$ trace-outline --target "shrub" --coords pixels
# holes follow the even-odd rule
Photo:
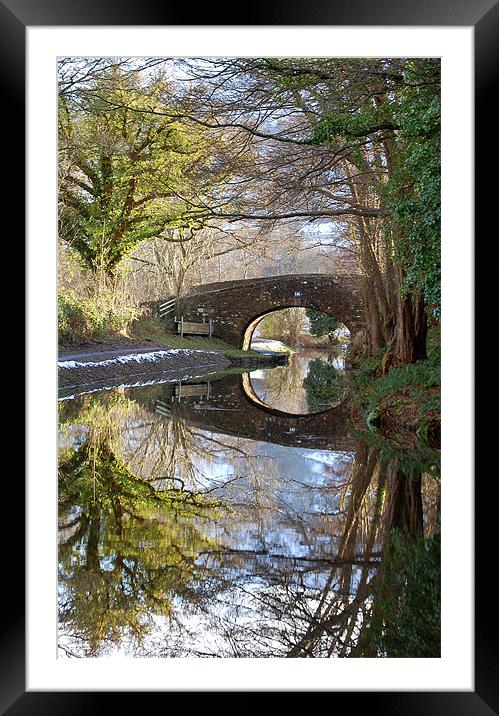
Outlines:
[[[87,297],[83,298],[74,294],[60,293],[58,305],[59,337],[60,346],[70,346],[82,340],[100,339],[117,335],[126,335],[131,324],[140,315],[137,307],[123,296],[119,296],[110,289],[106,288],[92,293]]]
[[[355,375],[356,391],[353,396],[355,406],[364,416],[370,428],[374,426],[373,418],[390,409],[392,413],[400,415],[402,422],[404,413],[410,423],[413,417],[420,429],[420,438],[424,439],[425,422],[429,427],[429,420],[434,421],[440,410],[440,345],[439,326],[433,326],[429,332],[427,344],[427,359],[395,368],[390,368],[387,375],[378,376],[378,368],[383,358],[382,348],[375,356],[363,358]]]
[[[59,342],[62,345],[70,345],[83,337],[87,335],[88,330],[83,301],[74,296],[58,293],[58,320]]]

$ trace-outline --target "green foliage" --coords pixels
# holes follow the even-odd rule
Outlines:
[[[307,309],[306,314],[310,322],[310,330],[312,334],[318,337],[327,336],[331,337],[335,330],[342,325],[336,318],[315,309]]]
[[[441,352],[441,328],[440,323],[433,325],[428,329],[426,351],[427,349],[427,358],[431,365],[440,368]]]
[[[370,68],[366,62],[363,69],[354,62],[347,70],[335,69],[342,76],[341,93],[324,111],[312,133],[311,143],[316,145],[349,143],[349,160],[355,163],[359,171],[369,171],[379,179],[373,186],[379,197],[385,215],[384,230],[392,254],[391,258],[403,271],[401,291],[415,295],[421,290],[430,310],[438,316],[440,305],[440,83],[440,61],[421,58],[412,60],[386,62]],[[357,84],[363,72],[365,88],[360,92]],[[387,147],[388,159],[380,160]],[[373,153],[368,160],[366,152]]]
[[[393,118],[390,114],[390,108],[386,106],[374,107],[368,102],[354,112],[350,112],[346,106],[343,112],[339,111],[335,114],[330,114],[318,123],[313,129],[312,144],[320,145],[334,140],[339,136],[352,140],[361,139],[357,146],[361,146],[365,141],[365,136],[388,128],[392,129],[397,128],[394,124]]]
[[[379,655],[395,658],[435,658],[440,656],[440,612],[441,600],[440,579],[441,575],[440,560],[440,532],[436,533],[432,539],[413,538],[396,530],[391,530],[385,544],[385,550],[380,575],[375,579],[373,592],[375,601],[370,629],[372,643]]]
[[[394,392],[407,387],[421,388],[425,389],[440,385],[440,367],[432,361],[425,360],[395,368],[391,368],[385,376],[374,377],[371,371],[360,372],[357,377],[358,384],[361,389],[367,391],[370,407],[374,408],[377,402]]]
[[[79,253],[86,265],[94,271],[101,269],[111,275],[123,257],[142,241],[159,235],[166,229],[199,228],[203,225],[205,210],[195,202],[204,198],[209,185],[216,183],[215,176],[225,176],[221,169],[205,172],[202,167],[211,166],[213,159],[203,129],[188,127],[179,121],[171,109],[167,117],[162,99],[168,92],[168,84],[162,79],[151,79],[146,86],[141,84],[135,75],[115,68],[99,76],[87,90],[82,90],[77,102],[68,102],[61,97],[59,128],[60,158],[60,235]],[[195,184],[198,197],[193,197],[192,188]]]
[[[407,410],[407,419],[411,421],[417,420],[419,425],[431,416],[440,415],[440,390],[434,390],[440,386],[440,367],[429,361],[419,361],[396,368],[391,368],[385,376],[377,377],[369,372],[361,372],[356,377],[357,390],[353,397],[354,402],[364,415],[379,414],[382,403],[385,412],[391,404],[394,411],[400,414],[400,420],[404,421],[404,415]]]
[[[440,408],[440,396],[436,393],[428,394],[429,389],[440,386],[441,379],[440,356],[440,326],[434,326],[428,331],[427,350],[428,359],[396,368],[390,368],[387,374],[383,376],[377,375],[377,370],[382,361],[384,351],[380,351],[376,356],[364,359],[361,363],[361,368],[356,374],[355,379],[357,390],[353,398],[366,414],[377,409],[380,403],[389,396],[403,390],[409,390],[414,398],[421,401],[421,413]]]
[[[376,409],[374,409],[368,414],[366,419],[366,423],[368,427],[372,432],[376,432],[377,428],[377,424],[379,420],[379,415]]]
[[[304,328],[304,321],[306,313],[304,308],[298,307],[291,307],[273,311],[265,315],[257,325],[257,329],[260,337],[278,339],[293,345],[297,343]]]
[[[398,152],[393,173],[386,187],[386,199],[388,210],[387,230],[395,242],[397,260],[404,270],[405,280],[403,289],[409,292],[422,290],[427,304],[438,312],[440,305],[440,246],[441,196],[440,159],[440,73],[439,64],[432,60],[420,60],[416,62],[409,62],[404,77],[404,85],[399,94],[395,115],[400,127],[397,145]]]
[[[332,364],[319,359],[316,359],[310,362],[307,375],[303,382],[307,395],[308,408],[312,412],[319,412],[327,409],[339,401],[343,398],[347,385],[344,371],[339,370]]]
[[[82,340],[98,339],[126,333],[133,321],[137,318],[138,312],[137,307],[128,301],[117,301],[115,293],[110,289],[103,289],[92,294],[87,297],[83,297],[70,293],[58,293],[58,330],[59,346],[68,347],[77,343]]]
[[[355,373],[354,381],[355,387],[351,398],[355,411],[363,416],[370,432],[358,431],[363,440],[380,448],[381,454],[388,459],[399,453],[402,466],[409,472],[416,466],[425,465],[428,471],[438,480],[440,468],[440,460],[437,445],[440,420],[440,384],[441,380],[440,363],[440,326],[431,326],[428,335],[426,360],[390,369],[386,375],[381,376],[376,373],[383,359],[383,350],[373,357],[363,360],[361,369]]]
[[[78,339],[88,334],[88,325],[83,302],[74,296],[58,293],[58,329],[59,345],[70,345]]]

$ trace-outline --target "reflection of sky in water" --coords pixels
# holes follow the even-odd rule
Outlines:
[[[187,482],[195,476],[197,489],[226,506],[215,518],[194,518],[203,537],[213,540],[216,548],[197,555],[194,562],[199,568],[216,572],[218,580],[234,585],[228,590],[225,586],[223,599],[210,602],[209,616],[197,614],[180,596],[173,597],[183,624],[191,634],[192,644],[202,651],[226,649],[219,635],[207,622],[221,620],[235,609],[247,609],[244,618],[238,617],[238,623],[250,623],[255,617],[249,606],[257,593],[267,590],[278,593],[281,575],[296,583],[301,582],[312,593],[324,586],[327,573],[320,562],[310,571],[310,562],[296,563],[292,560],[331,558],[340,532],[333,526],[344,484],[350,471],[353,453],[281,446],[198,429],[181,434],[190,442],[184,447],[190,459],[189,474],[185,474],[184,464],[179,454],[174,474]],[[117,449],[128,464],[140,466],[141,476],[147,480],[151,470],[148,459],[172,447],[171,442],[180,426],[167,417],[147,412],[137,415],[133,411],[119,416]],[[82,413],[61,429],[60,450],[79,450],[92,432]],[[115,564],[114,553],[99,556],[99,566],[103,573],[112,574]],[[70,562],[73,568],[85,562],[84,544],[74,549]],[[165,617],[155,616],[156,630],[170,629],[171,625]],[[64,542],[75,534],[75,527],[62,529],[60,536]],[[125,638],[112,652],[120,654],[128,646]],[[68,595],[60,582],[60,597],[63,601]],[[138,549],[147,549],[147,542],[137,543]],[[69,517],[76,518],[79,508],[74,508]],[[180,537],[183,533],[180,524],[176,531]],[[157,635],[153,630],[150,637],[154,640]]]
[[[199,431],[200,442],[203,435],[224,442],[229,449],[217,454],[211,454],[209,459],[202,455],[193,457],[204,488],[211,490],[210,494],[231,507],[231,513],[208,526],[208,534],[220,541],[223,546],[243,550],[262,549],[293,557],[302,557],[330,549],[335,538],[334,532],[330,533],[325,522],[325,517],[329,518],[337,512],[342,492],[337,486],[346,482],[351,467],[352,453],[322,451],[291,447],[234,438]],[[231,444],[238,450],[245,450],[245,456],[230,448]],[[236,478],[228,484],[223,483]]]

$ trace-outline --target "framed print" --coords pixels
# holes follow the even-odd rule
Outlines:
[[[107,692],[332,691],[380,713],[488,714],[499,709],[484,569],[478,569],[477,555],[492,557],[485,531],[493,501],[473,482],[473,334],[473,263],[472,220],[481,220],[492,201],[488,185],[473,199],[473,96],[476,104],[475,176],[491,157],[492,116],[488,115],[496,73],[498,6],[489,0],[468,7],[442,2],[394,6],[357,0],[327,8],[290,6],[251,10],[247,25],[220,23],[202,9],[193,26],[186,14],[150,1],[137,5],[0,0],[4,94],[9,111],[9,144],[23,146],[21,114],[26,110],[27,446],[26,513],[26,599],[23,603],[20,529],[9,552],[9,618],[2,632],[2,709],[8,714],[88,710]],[[440,155],[442,184],[442,450],[440,463],[439,385],[428,359],[429,336],[440,335],[439,248],[423,231],[440,230]],[[370,353],[370,379],[391,377],[341,414],[357,343]],[[405,460],[395,460],[382,439],[410,393],[403,374],[419,397],[412,439],[396,424]],[[384,313],[368,305],[372,263],[385,287]],[[8,201],[19,195],[23,171],[18,157],[9,167]],[[110,338],[99,323],[103,314],[116,327]],[[342,336],[348,335],[348,360],[343,362]],[[404,136],[403,151],[393,142],[393,131]],[[171,325],[166,344],[157,326]],[[324,257],[341,270],[321,269]],[[59,429],[59,488],[55,481]],[[415,230],[406,217],[419,215]],[[301,180],[288,169],[300,165]]]

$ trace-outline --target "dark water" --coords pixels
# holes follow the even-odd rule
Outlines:
[[[285,378],[282,370],[200,378],[190,383],[104,391],[60,401],[59,520],[59,644],[61,656],[97,656],[118,654],[167,657],[234,657],[439,656],[439,505],[438,454],[426,451],[398,455],[360,439],[350,425],[344,403],[324,413],[324,402],[333,403],[344,388],[341,365],[337,362],[329,373],[315,363],[316,374],[336,379],[305,383],[318,356],[302,355],[287,369],[295,373]],[[286,381],[285,396],[275,388]]]

